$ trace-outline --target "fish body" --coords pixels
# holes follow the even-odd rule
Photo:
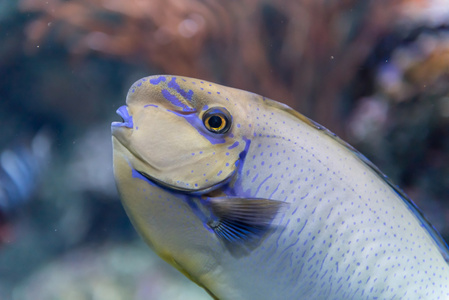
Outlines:
[[[156,253],[218,299],[449,299],[449,252],[446,244],[407,197],[364,157],[329,131],[286,106],[252,93],[190,78],[170,76],[150,76],[138,81],[129,89],[126,105],[117,110],[125,121],[112,123],[115,177],[124,208],[137,230]]]

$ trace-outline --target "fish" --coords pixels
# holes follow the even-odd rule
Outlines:
[[[449,249],[441,236],[409,198],[363,155],[327,129],[284,104],[253,93],[197,79],[168,75],[155,75],[140,79],[130,87],[125,104],[117,110],[123,122],[112,122],[113,166],[117,187],[124,208],[135,228],[150,247],[161,257],[217,299],[449,299]]]

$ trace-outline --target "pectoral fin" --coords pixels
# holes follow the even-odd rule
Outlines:
[[[209,206],[213,218],[208,222],[209,227],[217,234],[217,236],[225,242],[235,244],[235,243],[251,241],[255,239],[260,239],[272,226],[273,221],[277,215],[288,207],[288,203],[274,200],[264,199],[254,199],[231,197],[214,197],[206,199],[206,205]]]

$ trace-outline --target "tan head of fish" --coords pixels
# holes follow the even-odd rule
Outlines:
[[[239,105],[235,102],[231,103],[229,99],[234,97],[231,90],[217,92],[209,83],[198,80],[179,78],[169,76],[146,77],[135,83],[130,89],[126,102],[128,107],[121,107],[118,111],[127,122],[117,123],[113,127],[113,137],[133,155],[128,158],[131,166],[140,173],[163,186],[182,191],[205,191],[229,180],[238,165],[239,155],[245,147],[245,143],[242,137],[249,134],[248,127],[243,124],[235,124],[232,117],[236,111],[244,114],[248,114],[245,104]],[[185,80],[190,80],[188,90],[182,87]],[[210,95],[206,103],[203,95]]]

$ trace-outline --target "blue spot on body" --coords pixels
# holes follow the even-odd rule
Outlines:
[[[266,181],[270,179],[273,175],[274,174],[271,174],[263,180],[258,187],[255,193],[253,194],[256,195],[257,195],[260,189],[265,183]]]
[[[254,178],[253,178],[251,182],[254,183],[255,181],[258,177],[259,173],[257,173]]]

